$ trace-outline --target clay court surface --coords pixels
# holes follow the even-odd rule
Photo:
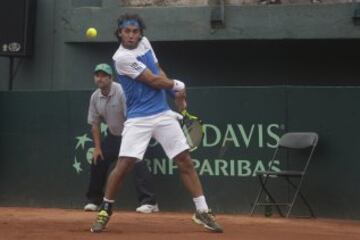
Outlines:
[[[263,239],[270,240],[274,239],[315,240],[337,240],[360,239],[360,221],[353,221],[318,219],[314,220],[304,219],[290,219],[255,217],[232,215],[218,215],[217,219],[225,227],[225,234],[216,234],[207,232],[200,226],[191,222],[191,213],[160,213],[148,215],[139,214],[132,212],[115,212],[106,232],[98,234],[90,233],[89,228],[95,217],[95,213],[88,213],[77,210],[47,209],[19,208],[0,208],[1,215],[0,226],[0,240],[30,239],[43,240],[55,240],[59,239],[70,240],[84,239],[88,240],[95,239],[108,240],[133,239],[162,240],[160,239],[178,240],[225,239],[258,240]]]

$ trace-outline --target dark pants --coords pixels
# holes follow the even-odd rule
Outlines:
[[[104,196],[104,188],[106,184],[107,177],[109,169],[114,161],[118,159],[118,155],[121,141],[121,137],[116,136],[112,135],[108,132],[107,136],[103,140],[101,144],[104,160],[98,160],[96,165],[92,164],[91,165],[90,181],[88,189],[86,196],[90,202],[100,206]],[[135,164],[134,169],[134,178],[138,199],[140,205],[147,204],[156,204],[156,200],[151,179],[151,174],[144,160]]]

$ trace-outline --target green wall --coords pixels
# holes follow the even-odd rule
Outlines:
[[[360,219],[360,210],[357,206],[360,199],[360,193],[357,185],[359,181],[358,138],[360,115],[353,104],[360,101],[360,89],[356,87],[318,87],[314,88],[300,87],[275,87],[194,88],[189,90],[190,109],[201,116],[206,124],[206,136],[200,149],[193,152],[193,157],[204,186],[210,204],[217,212],[240,213],[247,213],[255,197],[258,185],[252,172],[265,168],[280,135],[287,131],[317,131],[320,136],[320,143],[306,177],[303,189],[318,216]],[[0,205],[11,205],[57,207],[81,207],[85,200],[84,194],[88,183],[89,167],[87,160],[87,154],[92,145],[90,141],[76,149],[78,138],[85,135],[91,136],[85,119],[90,91],[59,91],[54,92],[17,92],[0,94],[0,151],[2,152],[0,174]],[[180,182],[177,171],[165,157],[159,146],[149,147],[146,157],[153,172],[160,205],[163,210],[182,211],[192,210],[192,201]],[[131,177],[128,178],[117,205],[122,209],[134,209],[137,203]],[[295,153],[288,158],[283,154],[280,162],[275,165],[275,170],[289,166],[296,167],[303,154]],[[273,179],[274,185],[273,189],[279,192],[275,195],[284,202],[292,192],[278,179]],[[299,200],[294,213],[305,214],[305,209]],[[72,164],[79,161],[82,171],[77,172]]]
[[[270,40],[253,41],[247,40],[235,40],[233,41],[202,41],[168,42],[154,42],[153,45],[162,66],[169,76],[183,80],[189,86],[199,86],[278,85],[358,85],[358,59],[360,55],[360,45],[358,40],[280,40],[276,41]],[[93,88],[92,73],[94,67],[97,63],[104,62],[112,64],[111,57],[117,48],[117,43],[74,43],[66,44],[65,53],[70,55],[69,60],[60,66],[40,59],[35,55],[33,60],[27,59],[21,60],[14,82],[14,90],[81,90]],[[3,65],[4,74],[1,82],[6,90],[8,79],[8,59],[3,59],[6,64]]]

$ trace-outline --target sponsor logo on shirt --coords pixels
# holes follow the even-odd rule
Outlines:
[[[130,64],[130,68],[131,66],[134,70],[138,71],[142,70],[142,68],[138,63],[134,62],[135,63]]]

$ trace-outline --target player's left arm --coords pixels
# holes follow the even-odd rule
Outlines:
[[[184,89],[180,91],[175,92],[175,91],[168,89],[166,89],[167,94],[174,98],[175,104],[178,109],[179,113],[180,112],[184,111],[187,107],[186,96],[186,89]],[[167,75],[163,69],[162,69],[158,63],[157,62],[157,66],[159,70],[159,75],[165,78],[168,78]]]
[[[166,74],[159,64],[158,62],[157,65],[159,71],[159,75],[163,77],[168,78],[167,74]]]
[[[164,71],[160,66],[158,62],[156,65],[157,65],[159,72],[159,76],[164,77],[162,78],[167,78],[168,80],[168,77],[166,73]],[[176,92],[170,89],[165,89],[168,95],[172,97],[173,98],[175,98],[175,94]]]

